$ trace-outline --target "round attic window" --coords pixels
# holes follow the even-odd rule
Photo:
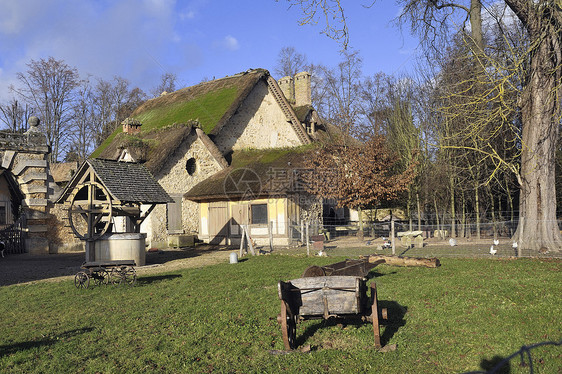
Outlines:
[[[196,162],[195,158],[191,158],[187,160],[186,165],[186,170],[187,172],[190,176],[194,174],[196,170]]]

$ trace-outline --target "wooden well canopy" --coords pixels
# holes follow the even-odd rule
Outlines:
[[[68,210],[68,217],[70,225],[75,235],[83,240],[92,241],[100,237],[111,229],[112,217],[119,216],[129,217],[134,227],[133,232],[140,232],[140,225],[157,204],[165,204],[173,201],[163,188],[142,164],[101,159],[88,159],[81,165],[64,190],[56,203],[65,205]],[[142,205],[149,206],[143,212]]]

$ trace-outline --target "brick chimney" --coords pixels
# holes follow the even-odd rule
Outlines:
[[[287,76],[280,79],[279,78],[278,84],[289,103],[294,104],[295,102],[295,92],[294,81],[293,77]]]
[[[302,72],[295,75],[294,79],[295,101],[295,105],[296,107],[307,105],[311,105],[311,74],[307,72]]]
[[[123,133],[126,133],[132,135],[140,133],[142,124],[137,120],[129,117],[122,122],[123,129]]]

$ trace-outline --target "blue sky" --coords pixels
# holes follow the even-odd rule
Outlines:
[[[78,69],[82,77],[88,75],[108,79],[118,75],[128,79],[133,86],[137,86],[148,92],[157,84],[160,76],[165,72],[176,73],[180,87],[196,84],[203,79],[219,78],[253,68],[265,68],[273,72],[281,47],[291,46],[313,63],[335,66],[340,60],[341,45],[321,33],[322,25],[297,25],[302,13],[297,7],[291,8],[285,0],[131,0],[0,0],[0,101],[9,97],[7,87],[16,82],[16,73],[26,71],[26,64],[32,59],[55,57]],[[362,6],[372,1],[344,0],[350,31],[350,46],[361,53],[364,63],[363,74],[371,75],[381,71],[390,74],[404,74],[413,69],[417,41],[406,33],[402,34],[390,23],[399,12],[393,1],[378,1],[369,9]]]

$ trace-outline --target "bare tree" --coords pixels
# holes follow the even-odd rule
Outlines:
[[[92,126],[92,130],[94,134],[94,143],[97,148],[103,141],[113,130],[114,103],[112,99],[113,93],[112,94],[113,88],[111,82],[102,79],[98,79],[92,94],[93,96],[94,114]]]
[[[41,121],[41,126],[52,149],[51,156],[51,161],[56,161],[62,154],[65,142],[68,137],[68,126],[72,116],[73,101],[75,97],[75,90],[79,83],[79,77],[77,69],[69,66],[63,61],[49,57],[48,59],[32,60],[27,64],[28,70],[24,73],[17,73],[17,77],[21,84],[21,88],[10,87],[11,89],[22,97],[36,109]]]
[[[521,167],[512,170],[518,177],[520,188],[519,226],[514,238],[519,244],[519,248],[538,250],[542,248],[559,251],[562,247],[562,238],[556,221],[555,155],[562,112],[561,100],[562,90],[562,10],[560,1],[504,0],[524,29],[529,44],[523,59],[516,61],[518,67],[509,70],[519,70],[523,77],[517,104],[520,109],[522,130],[521,143]],[[455,3],[438,0],[417,1],[413,0],[398,1],[403,7],[402,21],[410,20],[413,30],[421,35],[427,46],[441,46],[435,42],[448,36],[451,27],[470,21],[471,50],[477,64],[485,53],[479,33],[482,29],[481,10],[492,5],[480,0],[460,1]],[[327,29],[333,31],[331,35],[347,44],[348,32],[341,0],[322,1],[310,0],[288,0],[292,5],[300,5],[304,15],[303,23],[312,23],[318,19],[317,13],[325,15],[327,20],[331,21],[330,15],[336,15],[336,24],[326,24]],[[511,82],[504,78],[492,89],[491,93],[501,93]],[[503,163],[501,157],[497,157],[496,162]],[[487,70],[483,69],[478,74],[485,74]],[[455,26],[455,33],[460,30]]]
[[[8,130],[15,132],[25,132],[27,129],[27,120],[30,115],[32,111],[28,104],[19,102],[16,98],[12,98],[10,101],[4,104],[0,104],[0,121],[5,124]]]
[[[343,61],[339,63],[337,67],[332,69],[327,68],[323,68],[322,73],[323,92],[324,94],[323,101],[317,109],[321,113],[323,113],[327,120],[331,123],[337,126],[346,134],[355,134],[357,130],[356,125],[361,112],[360,101],[360,94],[362,75],[362,60],[358,52],[353,52],[345,51],[343,54]]]
[[[139,88],[130,89],[130,83],[127,79],[117,76],[114,79],[114,83],[112,91],[112,96],[114,115],[114,121],[115,125],[113,131],[115,127],[120,125],[123,120],[129,116],[136,107],[146,100],[146,94]]]
[[[151,90],[152,97],[156,97],[160,96],[164,92],[168,93],[176,91],[177,78],[176,74],[172,73],[165,73],[161,75],[159,84]]]
[[[360,108],[363,123],[359,133],[359,138],[368,138],[372,136],[383,135],[387,132],[389,113],[392,103],[390,90],[392,77],[388,76],[383,73],[378,73],[370,77],[366,77],[362,82],[360,92],[361,99]]]
[[[94,100],[91,86],[89,80],[84,80],[77,90],[77,96],[73,110],[72,126],[70,130],[70,142],[66,158],[67,161],[82,161],[86,159],[93,150],[95,144],[94,140],[96,135],[93,127],[95,114]]]
[[[280,51],[278,56],[277,63],[275,67],[275,72],[279,78],[287,76],[291,76],[292,77],[296,74],[303,71],[308,70],[308,65],[307,60],[305,55],[298,53],[294,47],[283,47]]]

